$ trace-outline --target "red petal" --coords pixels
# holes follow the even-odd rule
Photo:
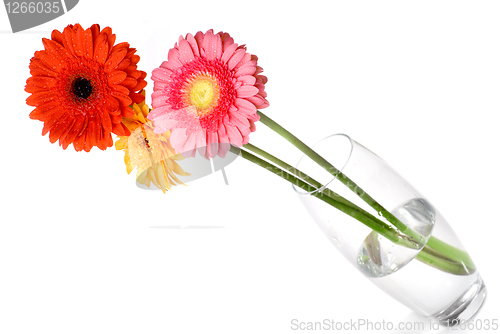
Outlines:
[[[114,85],[122,83],[127,77],[127,73],[123,71],[113,71],[112,73],[108,74],[108,82],[110,85]]]
[[[130,77],[134,77],[133,78],[138,80],[141,76],[142,75],[142,71],[138,71],[136,70],[128,73]]]
[[[28,105],[37,107],[37,106],[42,104],[47,103],[54,101],[58,101],[58,97],[56,92],[52,91],[41,91],[43,92],[38,92],[34,93],[25,100]]]
[[[111,147],[113,143],[112,141],[111,134],[108,132],[104,132],[101,137],[99,141],[97,143],[98,148],[99,148],[102,150],[106,150],[107,147]]]
[[[57,83],[57,79],[50,77],[43,77],[37,76],[35,77],[31,77],[27,79],[27,87],[30,86],[47,89],[53,88]]]
[[[108,50],[107,35],[103,33],[101,33],[98,37],[94,45],[94,60],[95,60],[100,63],[103,64],[105,63],[108,57]]]
[[[75,49],[74,46],[75,46],[73,38],[74,38],[76,34],[74,30],[69,26],[64,29],[64,30],[62,34],[64,47],[69,51],[72,56],[76,55]]]
[[[48,51],[43,50],[41,51],[36,51],[34,55],[35,58],[40,60],[47,68],[51,69],[56,70],[62,67],[63,63],[61,59],[57,55],[57,53],[53,53]]]
[[[105,65],[105,70],[109,71],[115,69],[118,65],[125,57],[126,53],[127,53],[125,49],[121,50],[111,54]]]
[[[86,137],[85,132],[81,133],[80,134],[73,143],[73,145],[76,151],[81,151],[83,148],[85,143],[85,139]]]
[[[50,53],[55,57],[57,57],[59,61],[62,61],[71,56],[69,52],[64,48],[64,46],[54,41],[43,38],[42,41],[46,50]]]
[[[91,136],[90,138],[90,134],[87,130],[85,133],[85,136],[84,151],[89,152],[90,152],[91,148],[93,147],[91,143],[92,141]]]
[[[45,120],[44,126],[42,130],[42,135],[44,136],[52,127],[59,119],[65,115],[66,111],[64,108],[62,108],[58,109],[46,122]]]
[[[60,44],[62,47],[63,43],[63,38],[62,33],[57,30],[53,30],[51,34],[51,39],[56,42]]]
[[[138,104],[144,101],[145,99],[145,97],[141,94],[133,92],[131,92],[130,95],[134,103]]]
[[[116,40],[116,35],[114,34],[110,34],[112,35],[108,36],[108,41],[109,49],[113,49],[112,48]]]
[[[98,128],[99,126],[96,119],[91,119],[89,122],[88,129],[87,127],[88,136],[90,140],[90,145],[92,146],[96,146],[98,141]]]
[[[119,123],[117,124],[113,124],[113,133],[119,136],[128,136],[130,135],[130,131],[122,124],[124,123]]]
[[[82,45],[84,56],[85,58],[89,59],[93,59],[93,42],[92,33],[90,29],[86,29],[83,35]]]
[[[75,44],[74,43],[74,48],[75,52],[78,57],[83,57],[84,53],[83,48],[83,40],[84,30],[80,27],[76,30],[73,41]]]
[[[50,143],[54,143],[68,130],[68,126],[74,122],[74,119],[71,118],[66,115],[62,117],[53,125],[53,126],[50,131],[49,137]]]
[[[131,77],[127,77],[121,84],[121,85],[126,87],[130,90],[134,90],[131,88],[134,88],[138,83],[139,82],[135,79]]]
[[[139,91],[146,87],[147,86],[147,82],[143,80],[141,81],[131,90],[135,91]]]
[[[129,48],[125,58],[130,58],[135,54],[136,50],[135,48]]]
[[[43,121],[59,110],[61,107],[60,103],[58,101],[54,101],[49,103],[43,104],[39,106],[35,109],[29,115],[30,119],[35,119]]]
[[[116,68],[116,70],[125,70],[130,66],[131,62],[129,59],[124,59]]]
[[[68,146],[70,143],[71,142],[67,142],[66,137],[67,139],[67,134],[70,132],[74,125],[77,121],[74,117],[73,119],[72,117],[71,122],[66,128],[66,129],[59,139],[59,143],[62,147],[65,150]]]
[[[103,129],[106,131],[111,132],[112,128],[112,124],[111,119],[109,113],[108,113],[104,111],[100,111],[99,113],[101,120]]]
[[[134,55],[129,59],[134,63],[138,63],[140,60],[140,56],[136,55]]]
[[[129,73],[133,72],[137,70],[137,65],[133,64],[129,66],[124,70],[128,73]]]
[[[63,147],[64,149],[64,145],[68,145],[72,143],[78,135],[82,132],[85,119],[83,117],[79,117],[73,125],[71,129],[68,133],[64,139]]]
[[[113,112],[117,110],[119,110],[120,106],[119,102],[114,98],[110,96],[107,96],[106,101],[104,105],[105,109],[109,111],[109,112]]]
[[[31,86],[25,86],[25,91],[29,93],[34,93],[47,91],[47,89],[42,88],[34,86],[29,85]]]
[[[130,106],[132,103],[132,101],[129,96],[122,94],[123,93],[113,91],[112,93],[111,91],[111,95],[117,99],[121,106]]]
[[[57,77],[58,75],[56,72],[46,66],[41,60],[34,58],[31,59],[30,68],[30,73],[34,76],[42,76]]]
[[[109,36],[108,37],[112,35],[112,29],[109,27],[105,27],[101,32],[101,34],[105,34]]]
[[[133,110],[133,109],[128,106],[126,106],[121,108],[121,113],[122,117],[133,118],[135,116]]]
[[[112,90],[115,92],[121,93],[122,94],[128,96],[130,91],[125,87],[121,85],[111,85]]]
[[[92,38],[94,42],[100,34],[100,28],[99,24],[93,24],[90,28],[90,29],[92,33]]]
[[[125,42],[123,42],[116,45],[112,48],[110,53],[113,53],[120,50],[120,49],[124,49],[128,51],[129,45],[130,47],[129,43]]]

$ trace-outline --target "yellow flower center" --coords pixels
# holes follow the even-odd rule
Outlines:
[[[188,93],[190,104],[196,107],[199,116],[203,115],[209,112],[211,107],[215,106],[216,102],[217,102],[219,93],[217,84],[210,78],[203,77],[195,81],[188,90]]]

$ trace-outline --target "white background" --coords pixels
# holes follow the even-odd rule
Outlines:
[[[2,98],[0,236],[0,334],[29,333],[292,333],[290,320],[308,321],[366,319],[375,322],[425,321],[377,289],[349,264],[321,233],[287,183],[241,159],[226,168],[230,186],[225,185],[220,172],[165,193],[136,188],[134,175],[126,175],[123,153],[111,148],[105,151],[75,152],[71,146],[65,151],[41,135],[42,122],[30,120],[24,87],[29,74],[29,60],[51,31],[79,21],[85,28],[96,22],[113,28],[118,42],[129,41],[141,57],[139,68],[149,73],[163,61],[179,36],[209,29],[229,32],[238,44],[246,44],[250,53],[256,54],[269,79],[266,89],[271,106],[264,112],[309,144],[332,133],[345,132],[385,159],[423,193],[449,221],[473,257],[488,287],[488,299],[476,319],[500,319],[498,252],[499,236],[499,148],[498,115],[500,104],[500,4],[496,1],[168,1],[109,1],[83,0],[68,14],[23,33],[11,34],[4,8],[0,8],[1,75],[0,90]],[[250,140],[294,164],[302,155],[259,123],[257,131]],[[154,228],[193,225],[218,228]]]

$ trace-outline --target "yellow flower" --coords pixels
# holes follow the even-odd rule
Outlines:
[[[123,123],[131,132],[130,136],[120,136],[115,144],[116,150],[124,150],[125,154],[124,159],[128,175],[137,167],[137,173],[136,180],[140,183],[150,187],[151,182],[165,193],[166,190],[171,190],[172,185],[186,185],[180,181],[176,175],[183,176],[191,175],[183,171],[177,162],[185,158],[181,155],[176,153],[169,141],[170,131],[162,134],[154,134],[152,122],[146,118],[149,112],[149,107],[144,103],[133,104],[134,118],[123,118]]]

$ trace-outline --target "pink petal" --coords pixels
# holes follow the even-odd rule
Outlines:
[[[241,134],[236,127],[232,126],[226,126],[227,134],[230,142],[232,146],[241,147],[242,145],[242,141],[243,139]]]
[[[237,77],[237,80],[247,85],[254,85],[256,82],[256,77],[255,77],[251,75],[243,75],[245,76],[241,76]]]
[[[230,119],[232,124],[237,127],[240,132],[243,136],[248,135],[249,135],[251,131],[250,128],[250,124],[247,118],[243,116],[243,117],[239,115],[236,113],[230,113]]]
[[[163,61],[161,65],[160,64],[160,68],[170,69],[169,68],[168,61]]]
[[[158,81],[154,81],[153,91],[162,91],[170,84],[168,83],[162,82]]]
[[[187,138],[185,138],[184,144],[182,148],[182,152],[191,151],[191,150],[196,149],[196,138],[197,132],[193,132],[189,134],[188,134]]]
[[[235,43],[233,44],[232,44],[227,48],[225,50],[221,59],[221,60],[225,65],[228,61],[233,55],[236,50],[238,45]]]
[[[176,128],[177,123],[168,116],[170,115],[151,116],[151,114],[149,114],[147,118],[153,121],[154,130],[153,128],[153,133],[161,134]],[[150,116],[153,118],[149,118]]]
[[[231,147],[232,146],[228,143],[222,143],[224,144],[220,144],[219,147],[218,156],[222,158],[225,158],[226,155],[229,151]]]
[[[201,156],[205,157],[206,155],[207,146],[206,137],[206,131],[203,129],[202,131],[196,132],[196,147],[198,148],[198,152]]]
[[[266,84],[268,82],[268,78],[266,76],[262,75],[257,75],[257,78],[260,79],[262,84]],[[257,72],[259,68],[259,66],[257,66],[256,74],[258,74]]]
[[[248,115],[254,114],[256,113],[256,109],[255,105],[248,101],[249,100],[238,98],[235,99],[235,104],[238,109],[239,112],[243,114]]]
[[[214,157],[217,155],[218,151],[218,136],[217,132],[207,132],[206,139],[206,140],[208,147],[208,151],[209,157]]]
[[[250,62],[252,62],[256,65],[257,62],[251,60],[251,54],[247,53],[246,53],[242,59],[240,61],[235,67],[234,69],[237,70],[241,67],[245,65]]]
[[[255,96],[245,98],[249,101],[253,104],[254,104],[257,109],[263,109],[268,107],[269,106],[269,102],[259,95],[255,95]]]
[[[248,143],[248,139],[245,143],[245,138],[248,138],[249,134],[252,132],[250,128],[250,125],[247,126],[249,127],[238,127],[238,129],[240,132],[243,138],[243,144],[244,144]]]
[[[189,44],[190,45],[193,52],[194,56],[198,57],[200,56],[198,43],[197,42],[191,33],[187,34],[186,39]]]
[[[176,151],[177,152],[181,152],[181,153],[185,151],[183,148],[187,137],[185,128],[175,128],[171,130],[170,142],[172,146]]]
[[[254,86],[242,86],[236,90],[238,99],[239,98],[245,98],[253,96],[259,93],[259,89]]]
[[[242,143],[243,145],[248,144],[249,140],[249,136],[247,135],[243,135],[242,133],[243,140],[242,138]]]
[[[218,141],[219,145],[217,155],[221,157],[222,158],[224,158],[226,154],[229,150],[231,145],[230,144],[225,125],[221,122],[219,126],[219,129],[217,133],[219,139]]]
[[[244,50],[238,49],[229,60],[227,64],[229,69],[229,70],[233,70],[234,68],[246,54],[245,50]]]
[[[211,60],[220,59],[220,58],[222,54],[222,43],[219,35],[214,35],[212,30],[209,30],[205,35],[203,43],[203,48],[205,51],[205,57],[209,60]]]
[[[162,116],[167,115],[170,113],[170,109],[171,108],[163,106],[165,107],[161,107],[153,109],[147,116],[148,119],[153,120],[158,117]]]
[[[167,93],[166,93],[162,90],[157,90],[152,93],[152,107],[154,108],[158,108],[167,105]]]
[[[252,75],[255,73],[256,68],[252,61],[248,61],[244,66],[242,66],[236,71],[235,76]]]
[[[259,89],[259,93],[263,98],[267,97],[267,93],[265,92],[265,88],[263,84],[260,84],[256,83],[255,86],[256,87]]]
[[[256,131],[256,127],[254,121],[250,120],[249,121],[250,125],[250,129],[253,133],[254,132]],[[258,117],[258,114],[257,115]],[[259,117],[260,119],[260,116]]]
[[[180,154],[186,158],[195,157],[196,153],[196,149],[191,149],[193,150],[189,150],[182,153]]]
[[[234,40],[228,33],[224,33],[220,32],[218,34],[221,38],[223,47],[223,51],[224,51],[230,46],[233,44],[234,44]]]
[[[180,57],[179,51],[177,49],[173,48],[169,50],[168,55],[168,68],[171,69],[176,69],[182,67],[182,64],[179,59]]]
[[[217,131],[218,139],[219,146],[224,143],[229,143],[229,138],[228,138],[226,129],[225,125],[221,122],[219,126],[219,130]]]
[[[180,61],[184,64],[188,63],[194,60],[194,55],[190,45],[189,44],[186,40],[183,39],[179,41],[179,45]]]
[[[168,69],[159,67],[153,70],[152,75],[152,80],[157,81],[165,82],[169,82],[172,71]]]
[[[195,39],[197,43],[199,48],[201,58],[202,57],[204,57],[204,51],[202,47],[204,38],[205,35],[200,31],[195,34],[194,39]]]
[[[260,117],[258,113],[255,113],[251,115],[247,115],[247,117],[251,125],[251,122],[256,122],[260,120]]]

